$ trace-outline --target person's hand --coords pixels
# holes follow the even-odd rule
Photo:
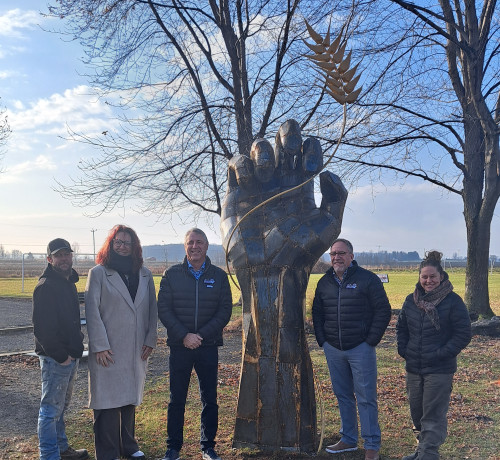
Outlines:
[[[320,173],[320,185],[322,200],[320,207],[316,206],[314,198],[314,186],[312,181],[296,190],[285,194],[256,210],[243,221],[232,237],[228,248],[229,258],[236,270],[259,266],[290,267],[297,269],[311,268],[340,232],[343,212],[348,193],[339,177],[328,171]],[[228,189],[222,208],[221,227],[224,246],[228,244],[230,234],[244,215],[264,201],[303,182],[321,170],[323,163],[322,149],[317,139],[309,138],[302,142],[300,127],[294,120],[289,120],[281,126],[276,137],[276,145],[274,151],[269,142],[260,138],[254,142],[249,156],[237,155],[230,160],[228,171]]]
[[[141,359],[146,361],[151,354],[153,350],[153,348],[145,345],[143,345],[141,355]]]
[[[189,349],[195,349],[202,345],[201,344],[203,339],[199,334],[191,333],[189,333],[184,337],[183,342],[184,346]]]
[[[76,359],[71,356],[69,354],[67,358],[63,363],[62,361],[61,365],[66,366],[70,364],[73,360],[74,360]]]
[[[96,360],[98,364],[107,367],[112,364],[114,364],[114,361],[112,357],[113,353],[111,349],[107,350],[105,350],[100,352],[96,352]]]

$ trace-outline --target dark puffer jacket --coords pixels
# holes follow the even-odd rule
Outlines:
[[[83,342],[84,337],[80,325],[80,313],[78,296],[75,284],[79,279],[78,274],[73,269],[69,280],[55,271],[50,263],[40,277],[33,294],[33,314],[32,319],[34,327],[35,343],[35,350],[38,355],[49,356],[60,363],[65,362],[69,355],[75,358],[81,358],[84,349]]]
[[[406,361],[406,370],[411,373],[418,374],[437,374],[454,373],[457,368],[457,361],[456,357],[460,352],[471,341],[471,325],[468,311],[461,297],[454,292],[450,292],[436,307],[439,316],[440,330],[436,329],[425,312],[417,307],[413,299],[413,294],[408,295],[404,303],[397,322],[397,338],[398,352]]]
[[[227,274],[221,269],[212,265],[207,256],[204,271],[198,281],[188,269],[187,260],[166,270],[161,281],[158,296],[158,313],[161,321],[167,330],[167,345],[172,346],[183,346],[183,339],[189,333],[197,333],[203,338],[202,346],[223,345],[222,333],[223,329],[230,319],[232,310],[232,296]]]
[[[332,267],[319,281],[316,290],[312,310],[313,322],[317,341],[320,346],[326,341],[335,348],[343,350],[349,350],[365,342],[372,346],[376,346],[380,341],[390,320],[391,314],[391,307],[383,286],[378,276],[371,272],[358,266],[354,260],[344,276],[341,286],[334,278]]]

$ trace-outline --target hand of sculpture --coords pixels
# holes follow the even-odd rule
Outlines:
[[[293,119],[282,124],[277,134],[274,151],[269,142],[263,139],[254,140],[249,156],[238,155],[230,160],[228,174],[228,190],[223,204],[221,224],[223,240],[241,287],[242,305],[243,356],[233,446],[238,448],[261,446],[311,451],[315,448],[316,416],[313,374],[304,328],[305,295],[311,268],[339,234],[347,192],[339,178],[330,172],[321,172],[320,177],[322,200],[319,208],[315,205],[313,180],[295,190],[291,190],[319,172],[323,164],[322,150],[318,140],[310,138],[302,142],[300,127]],[[277,198],[258,207],[262,203],[279,194]]]
[[[294,191],[285,194],[258,209],[245,219],[232,236],[228,250],[230,260],[236,270],[259,266],[311,268],[340,232],[343,212],[348,193],[338,176],[328,171],[320,173],[321,204],[319,208],[315,205],[313,181]],[[249,156],[237,155],[229,162],[227,193],[223,204],[221,226],[225,248],[234,228],[244,215],[264,201],[303,182],[321,170],[323,163],[322,149],[317,139],[309,138],[302,142],[300,126],[293,120],[287,120],[277,132],[274,152],[269,142],[261,138],[254,141]]]

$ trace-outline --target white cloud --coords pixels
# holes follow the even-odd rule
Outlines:
[[[24,110],[24,106],[23,102],[19,100],[16,100],[12,102],[14,108],[18,110]]]
[[[57,167],[50,157],[43,155],[39,155],[34,160],[22,162],[6,168],[0,176],[0,184],[8,184],[25,182],[28,178],[27,176],[29,173],[36,172],[36,173],[48,171],[53,171],[57,169]]]
[[[64,135],[67,131],[67,125],[77,132],[83,131],[87,134],[94,132],[101,132],[105,129],[109,129],[112,116],[111,108],[92,95],[91,89],[83,84],[75,88],[65,90],[63,94],[56,93],[47,98],[40,99],[30,105],[25,111],[22,103],[16,107],[19,111],[9,111],[9,122],[14,132],[31,131],[37,129],[39,134],[49,134]]]
[[[16,9],[10,10],[1,15],[0,16],[0,36],[18,39],[24,38],[23,29],[31,29],[40,24],[43,20],[39,13],[33,10],[24,11],[17,8]]]
[[[0,79],[6,79],[12,76],[13,74],[13,72],[9,71],[0,71]],[[0,59],[3,56],[1,50],[0,52]]]

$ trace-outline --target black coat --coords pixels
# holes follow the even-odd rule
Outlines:
[[[454,373],[457,368],[457,361],[456,357],[460,352],[471,341],[471,325],[468,311],[461,297],[454,292],[450,292],[436,307],[439,316],[440,330],[436,329],[424,311],[418,308],[413,299],[413,294],[408,295],[404,303],[397,322],[397,338],[398,352],[406,361],[406,370],[411,373],[418,374],[435,374]]]
[[[73,269],[69,280],[55,271],[50,263],[37,282],[33,295],[33,314],[32,319],[34,327],[35,343],[35,350],[38,355],[48,356],[62,364],[70,355],[74,358],[81,358],[84,349],[83,342],[84,335],[81,331],[79,301],[75,284],[79,279],[78,274]]]
[[[320,346],[326,341],[335,348],[343,350],[349,350],[365,342],[372,346],[376,346],[380,341],[390,320],[391,314],[391,307],[384,288],[378,276],[368,270],[359,267],[355,260],[347,270],[341,285],[334,279],[333,268],[329,269],[319,281],[316,290],[312,310],[313,322],[317,341]]]
[[[189,333],[197,333],[203,338],[202,346],[223,345],[222,331],[230,319],[232,311],[232,296],[227,274],[221,269],[211,264],[210,260],[207,256],[204,271],[198,281],[188,269],[187,260],[166,270],[162,278],[158,295],[158,313],[161,321],[167,330],[167,345],[172,346],[183,346],[183,339]]]

